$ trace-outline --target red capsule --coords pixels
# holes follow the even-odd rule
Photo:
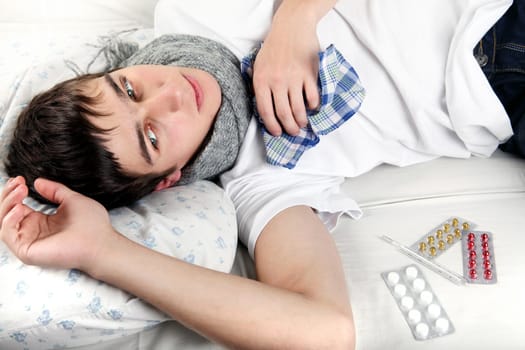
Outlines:
[[[473,250],[469,252],[469,258],[472,259],[476,259],[477,255],[476,251]]]
[[[484,270],[485,268],[486,270],[491,268],[491,265],[490,260],[484,260],[483,263]]]
[[[487,242],[489,238],[488,234],[487,233],[483,233],[481,236],[482,243],[483,242]]]
[[[477,279],[477,271],[474,269],[470,269],[469,271],[469,275],[471,279]]]
[[[482,249],[484,250],[488,250],[489,247],[488,242],[484,241],[483,243],[482,241]]]
[[[473,250],[475,247],[475,243],[472,241],[468,241],[467,246],[468,250]]]
[[[467,237],[468,237],[468,241],[470,242],[475,240],[475,236],[474,233],[470,232],[472,233],[469,233]]]
[[[488,280],[491,280],[493,276],[492,273],[493,272],[489,269],[488,269],[484,271],[484,278]]]
[[[490,252],[488,250],[484,250],[482,253],[483,257],[487,259],[490,257]]]
[[[468,267],[469,265],[469,269],[475,269],[476,267],[476,260],[472,259],[470,261],[469,259]]]

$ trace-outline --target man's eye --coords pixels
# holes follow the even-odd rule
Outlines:
[[[131,99],[135,100],[136,98],[135,91],[133,87],[130,82],[126,79],[124,79],[124,86],[127,94]]]
[[[149,139],[153,147],[157,149],[157,145],[158,143],[157,138],[155,134],[151,129],[149,126],[147,129],[147,136]]]

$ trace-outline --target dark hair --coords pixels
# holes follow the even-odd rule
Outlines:
[[[156,185],[175,169],[170,169],[161,174],[136,175],[123,170],[113,153],[104,146],[106,130],[99,128],[91,123],[87,116],[102,117],[104,113],[95,109],[101,96],[88,96],[87,91],[87,82],[104,75],[102,73],[85,75],[59,83],[52,88],[34,97],[19,117],[5,164],[8,175],[12,177],[19,175],[24,176],[30,188],[30,195],[43,202],[48,202],[36,192],[32,185],[36,178],[41,177],[60,182],[74,190],[98,201],[108,209],[129,204],[153,191]]]

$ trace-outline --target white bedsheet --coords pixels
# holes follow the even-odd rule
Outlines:
[[[357,332],[357,350],[492,350],[496,349],[525,350],[525,338],[523,334],[523,315],[525,311],[525,279],[522,274],[525,269],[525,236],[522,231],[525,226],[525,161],[497,151],[493,157],[461,159],[440,158],[426,163],[402,168],[386,165],[375,168],[371,172],[346,181],[343,187],[344,192],[356,198],[364,213],[360,220],[342,218],[333,235],[342,259]],[[381,276],[381,272],[401,267],[414,262],[379,239],[379,235],[386,234],[408,246],[418,240],[425,233],[450,216],[460,216],[477,224],[479,229],[491,231],[494,236],[494,248],[498,281],[495,285],[474,285],[458,286],[420,265],[426,277],[454,325],[455,333],[426,341],[416,341]],[[169,350],[174,348],[187,349],[223,349],[218,345],[207,342],[191,331],[183,330],[175,323],[165,323],[158,328],[127,339],[127,349]],[[438,258],[437,262],[458,273],[462,272],[461,249],[457,244]],[[246,251],[241,247],[234,266],[234,273],[254,277],[253,265]]]

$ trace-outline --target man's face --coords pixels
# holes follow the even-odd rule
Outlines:
[[[109,113],[109,116],[90,117],[90,121],[96,126],[106,129],[113,128],[107,135],[108,140],[105,144],[108,149],[115,154],[124,171],[137,174],[160,173],[174,167],[180,172],[196,152],[206,136],[213,123],[221,103],[221,90],[216,80],[208,73],[197,69],[156,65],[142,65],[129,67],[117,70],[97,79],[91,84],[95,92],[102,95],[101,104],[95,108],[103,113]]]

